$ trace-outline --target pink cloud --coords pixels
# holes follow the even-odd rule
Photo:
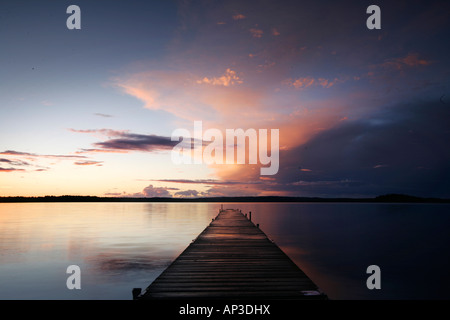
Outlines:
[[[293,80],[288,80],[288,85],[292,86],[297,89],[303,88],[307,88],[311,86],[315,83],[316,80],[314,78],[308,77],[304,77],[306,78],[300,78]]]
[[[262,38],[263,34],[264,34],[263,30],[254,28],[252,28],[249,30],[251,34],[254,38]]]
[[[235,20],[241,20],[246,18],[246,16],[242,14],[236,14],[232,16],[232,19]]]
[[[75,165],[82,166],[87,166],[94,165],[101,166],[103,162],[101,161],[85,160],[87,161],[80,161],[74,162]]]
[[[145,188],[144,187],[143,194],[147,197],[172,197],[172,196],[166,187],[153,187],[153,185],[150,185]]]
[[[385,62],[379,65],[379,66],[387,68],[393,68],[401,71],[402,70],[406,68],[416,67],[421,66],[427,66],[433,63],[432,61],[419,58],[419,55],[416,53],[410,53],[404,57],[397,58],[391,59],[386,60]]]
[[[406,56],[406,57],[398,59],[396,60],[399,62],[411,67],[414,66],[427,66],[433,63],[431,61],[423,59],[420,59],[418,54],[416,53],[411,53]]]

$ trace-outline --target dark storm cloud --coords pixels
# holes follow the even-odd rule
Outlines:
[[[179,141],[171,141],[170,137],[159,136],[155,135],[146,135],[127,133],[123,133],[120,138],[112,139],[103,142],[99,142],[94,144],[96,147],[107,149],[114,149],[134,151],[146,151],[167,150],[172,149]]]
[[[390,193],[403,193],[421,196],[450,197],[450,150],[448,146],[450,139],[450,107],[442,103],[438,101],[412,103],[386,109],[364,119],[352,122],[347,122],[320,134],[301,147],[282,153],[280,172],[276,177],[278,185],[290,191],[295,191],[301,194],[318,194],[324,196],[353,195],[374,195]]]
[[[140,151],[145,151],[150,152],[154,151],[169,150],[179,143],[179,141],[172,141],[170,137],[154,135],[137,134],[126,131],[113,130],[109,129],[99,129],[83,130],[69,129],[69,131],[77,133],[86,133],[107,136],[108,140],[94,143],[95,149],[82,149],[77,153],[104,152],[117,152]]]

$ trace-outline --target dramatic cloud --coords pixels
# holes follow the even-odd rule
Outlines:
[[[52,80],[54,94],[50,96],[37,87],[31,88],[32,81],[21,83],[22,96],[18,96],[14,81],[7,82],[2,97],[4,148],[23,150],[50,153],[42,154],[12,151],[1,153],[3,172],[19,169],[36,172],[34,163],[52,166],[68,160],[57,174],[36,174],[40,179],[35,183],[30,179],[20,192],[64,192],[84,187],[83,181],[96,180],[84,190],[103,193],[114,178],[138,196],[161,193],[175,195],[175,190],[159,187],[171,183],[184,187],[187,197],[197,191],[199,195],[372,195],[391,192],[420,193],[420,187],[430,194],[447,194],[448,186],[442,178],[447,178],[448,145],[448,127],[443,123],[449,115],[432,104],[398,105],[421,98],[435,101],[446,107],[449,73],[448,45],[446,41],[449,37],[448,1],[381,1],[383,28],[379,30],[366,30],[366,2],[328,1],[319,4],[312,0],[265,1],[259,5],[251,1],[228,0],[224,2],[192,1],[183,0],[166,5],[144,4],[130,7],[128,18],[136,20],[143,12],[157,14],[157,19],[140,19],[143,24],[120,23],[123,32],[114,32],[116,5],[107,9],[100,25],[116,37],[97,37],[102,32],[85,34],[74,59],[82,62],[92,57],[92,43],[98,42],[95,57],[113,55],[115,72],[111,73],[111,59],[97,59],[94,70],[88,63],[85,71],[72,74],[69,87],[63,71]],[[207,165],[175,167],[169,159],[169,152],[178,142],[166,137],[176,128],[192,129],[195,120],[203,121],[203,132],[208,129],[280,129],[280,171],[274,176],[260,177],[260,165]],[[88,127],[94,120],[109,121],[112,114],[116,115],[110,125],[131,129],[122,131],[108,129],[72,130],[72,135],[61,131],[61,125]],[[22,72],[16,79],[29,78],[12,50],[5,50],[6,60],[13,63],[8,70]],[[148,154],[124,155],[135,151],[165,153],[154,158],[156,162],[143,173],[139,165],[148,159]],[[43,67],[34,71],[59,70],[52,59],[47,59]],[[20,51],[32,62],[37,53],[29,48]],[[135,180],[142,177],[168,180],[141,184]],[[54,101],[60,108],[42,108],[43,99]],[[42,54],[49,57],[68,46],[58,46]],[[73,99],[73,88],[87,89],[78,99]],[[112,165],[98,168],[97,156]],[[74,170],[74,165],[89,166],[89,170]],[[61,184],[61,176],[65,173],[70,183]],[[156,184],[144,192],[140,189],[150,183]],[[21,188],[23,180],[14,182],[14,188]],[[20,110],[27,110],[27,119],[22,119]],[[159,28],[147,28],[148,23],[155,23]],[[95,137],[80,137],[81,132]],[[29,167],[17,161],[30,162]],[[21,36],[7,38],[13,41]]]
[[[450,108],[437,100],[436,102],[417,102],[398,105],[374,111],[370,116],[354,120],[336,121],[335,125],[320,131],[303,143],[296,146],[280,150],[280,170],[275,176],[260,178],[257,170],[252,171],[249,165],[214,167],[219,180],[201,179],[195,180],[183,179],[157,180],[163,182],[205,185],[213,186],[201,196],[278,195],[336,197],[346,196],[351,197],[370,197],[388,193],[401,193],[422,196],[450,198],[450,150],[447,146],[450,139],[450,129],[447,122],[450,117]]]
[[[335,196],[339,195],[370,196],[387,193],[403,193],[422,196],[450,197],[450,150],[447,145],[450,140],[450,129],[447,122],[450,117],[450,109],[444,104],[437,102],[418,102],[398,106],[375,113],[370,117],[354,121],[345,121],[330,129],[322,132],[303,145],[291,150],[281,152],[280,156],[282,165],[279,174],[275,176],[279,188],[299,194],[310,195]],[[307,172],[300,168],[309,168]]]

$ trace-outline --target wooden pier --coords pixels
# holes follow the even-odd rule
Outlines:
[[[240,210],[229,209],[221,211],[210,224],[154,282],[143,292],[133,290],[134,299],[288,299],[323,299],[327,298],[296,264],[254,224]]]

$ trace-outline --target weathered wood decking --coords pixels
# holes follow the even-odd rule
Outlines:
[[[278,246],[268,239],[265,234],[239,211],[230,209],[222,210],[210,224],[160,276],[137,298],[142,299],[279,299],[326,299],[325,295],[320,293],[317,287]]]

